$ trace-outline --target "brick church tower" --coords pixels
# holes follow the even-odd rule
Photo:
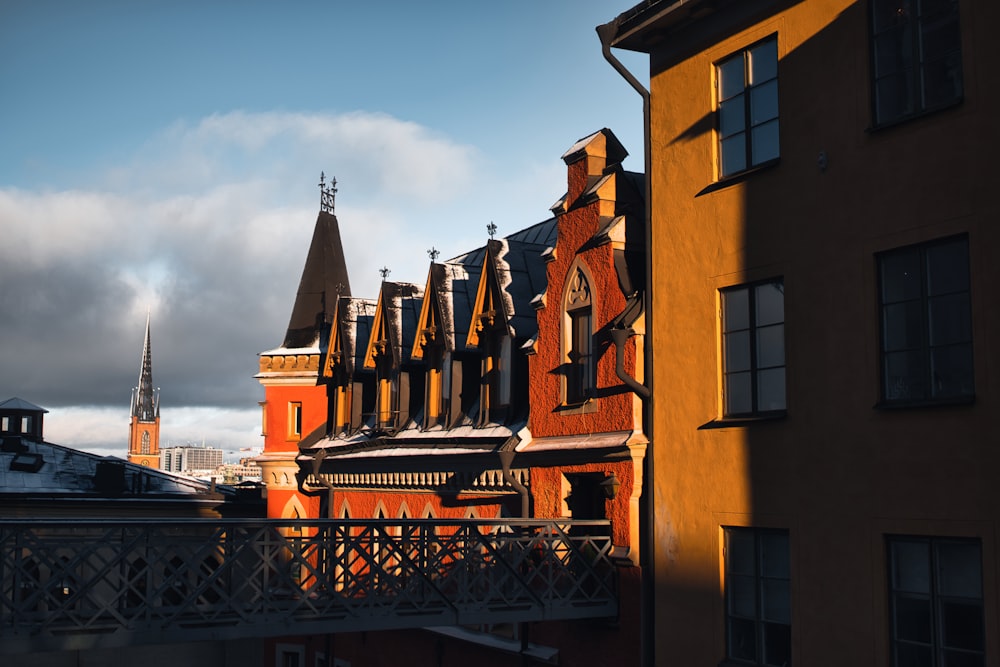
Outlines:
[[[148,314],[147,319],[139,382],[138,386],[132,391],[130,425],[127,461],[156,469],[160,469],[159,432],[160,423],[159,402],[159,392],[153,388],[151,367],[150,323]]]

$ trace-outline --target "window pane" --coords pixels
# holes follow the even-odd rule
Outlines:
[[[912,114],[914,110],[912,101],[914,96],[911,84],[913,74],[912,70],[906,69],[880,79],[876,84],[876,122],[880,124],[889,123]]]
[[[756,575],[755,563],[755,548],[753,531],[748,529],[727,529],[725,533],[726,537],[726,564],[727,572],[735,574]]]
[[[742,133],[723,140],[720,147],[722,164],[721,167],[723,177],[746,170],[746,135]]]
[[[733,333],[725,334],[724,338],[725,346],[725,369],[727,373],[750,370],[751,366],[751,358],[750,335],[749,331],[740,331]]]
[[[936,544],[938,592],[944,595],[982,599],[982,584],[980,546],[974,542],[963,542],[941,541]]]
[[[749,308],[749,293],[747,288],[725,290],[722,295],[724,318],[724,331],[729,332],[736,330],[748,329],[750,325]]]
[[[920,258],[919,251],[915,248],[908,248],[904,250],[885,254],[880,256],[880,268],[883,303],[889,303],[920,298],[921,293],[920,278]]]
[[[726,401],[726,414],[728,415],[752,413],[751,386],[751,374],[747,372],[726,375],[725,397]]]
[[[943,667],[982,667],[985,663],[983,653],[978,653],[954,650],[950,651],[947,650],[943,652],[944,663],[943,661]]]
[[[777,80],[773,80],[750,90],[750,113],[751,125],[759,125],[767,121],[778,117],[778,85]]]
[[[745,72],[743,55],[742,53],[720,64],[718,68],[720,102],[729,99],[743,91],[745,87]]]
[[[757,368],[768,368],[780,366],[784,366],[785,361],[784,350],[784,324],[779,324],[757,329]]]
[[[778,120],[774,120],[753,128],[751,132],[752,162],[756,165],[779,157],[779,145],[778,124]]]
[[[930,551],[929,544],[925,541],[894,540],[890,545],[892,573],[892,590],[930,594]]]
[[[899,643],[895,645],[896,653],[896,667],[933,667],[933,662],[932,651],[930,646]]]
[[[783,623],[790,623],[790,582],[786,579],[763,579],[762,584],[762,616],[765,620]]]
[[[926,253],[927,289],[930,296],[956,292],[969,291],[969,275],[968,246],[967,239],[963,238],[952,242],[928,247]]]
[[[730,575],[727,581],[727,591],[729,603],[729,614],[747,618],[756,618],[756,602],[755,581],[753,576],[741,575]]]
[[[984,647],[983,609],[980,603],[970,603],[950,601],[946,601],[941,604],[940,616],[941,620],[941,641],[943,647],[982,651]]]
[[[972,344],[964,344],[932,349],[930,355],[931,388],[932,396],[939,398],[961,396],[970,396],[974,393],[972,359]]]
[[[896,73],[905,69],[909,69],[912,61],[910,49],[903,50],[903,45],[900,40],[900,35],[896,30],[891,30],[876,37],[874,44],[874,53],[876,70],[880,78]]]
[[[750,67],[750,84],[755,85],[777,77],[777,41],[773,39],[765,42],[751,49],[749,53]]]
[[[730,657],[745,660],[756,661],[756,635],[755,624],[753,620],[729,618],[729,634],[728,653]]]
[[[759,285],[755,288],[756,310],[756,325],[761,326],[784,322],[784,304],[783,285],[781,281]]]
[[[926,391],[920,352],[915,351],[885,353],[884,358],[885,369],[884,388],[885,398],[891,400],[915,400],[924,398]]]
[[[892,304],[884,308],[883,331],[883,351],[889,351],[910,350],[921,346],[921,333],[923,326],[920,301],[915,301]]]
[[[725,138],[744,130],[746,126],[745,115],[744,99],[743,95],[738,95],[732,99],[721,103],[719,109],[719,129],[721,137]]]
[[[789,538],[787,533],[763,532],[760,537],[761,547],[761,572],[764,576],[788,578],[790,574],[789,557]]]
[[[928,299],[929,323],[929,344],[934,346],[971,341],[970,301],[968,292]]]
[[[769,666],[784,667],[791,664],[790,640],[791,636],[790,626],[785,624],[764,623],[764,664]]]
[[[931,643],[932,639],[932,610],[930,598],[922,598],[898,596],[895,601],[895,624],[896,639],[901,639]]]
[[[762,370],[758,372],[758,411],[782,410],[786,408],[785,395],[785,369],[781,368]]]

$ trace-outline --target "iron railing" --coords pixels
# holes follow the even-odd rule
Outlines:
[[[427,520],[299,520],[0,521],[0,654],[204,640],[398,628],[615,616],[617,612],[616,579],[608,521],[480,520]]]

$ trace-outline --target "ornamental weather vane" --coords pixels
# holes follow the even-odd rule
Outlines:
[[[491,221],[487,226],[487,230],[492,241],[497,231],[497,226]]]
[[[427,250],[427,253],[430,258],[432,262],[435,262],[437,258],[440,254],[440,250],[439,252],[433,245],[431,249]]]
[[[321,212],[325,212],[334,213],[335,200],[335,196],[337,192],[337,181],[335,177],[331,180],[330,186],[325,186],[325,173],[321,171],[321,176],[319,185],[321,192]]]
[[[386,281],[387,277],[391,272],[389,268],[385,266],[378,270],[380,274],[383,281],[383,282]]]

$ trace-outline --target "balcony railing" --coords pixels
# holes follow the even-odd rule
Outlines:
[[[490,520],[371,520],[17,521],[0,521],[0,654],[141,644],[431,626],[603,617],[617,614],[616,575],[612,562],[609,524],[605,521]]]

